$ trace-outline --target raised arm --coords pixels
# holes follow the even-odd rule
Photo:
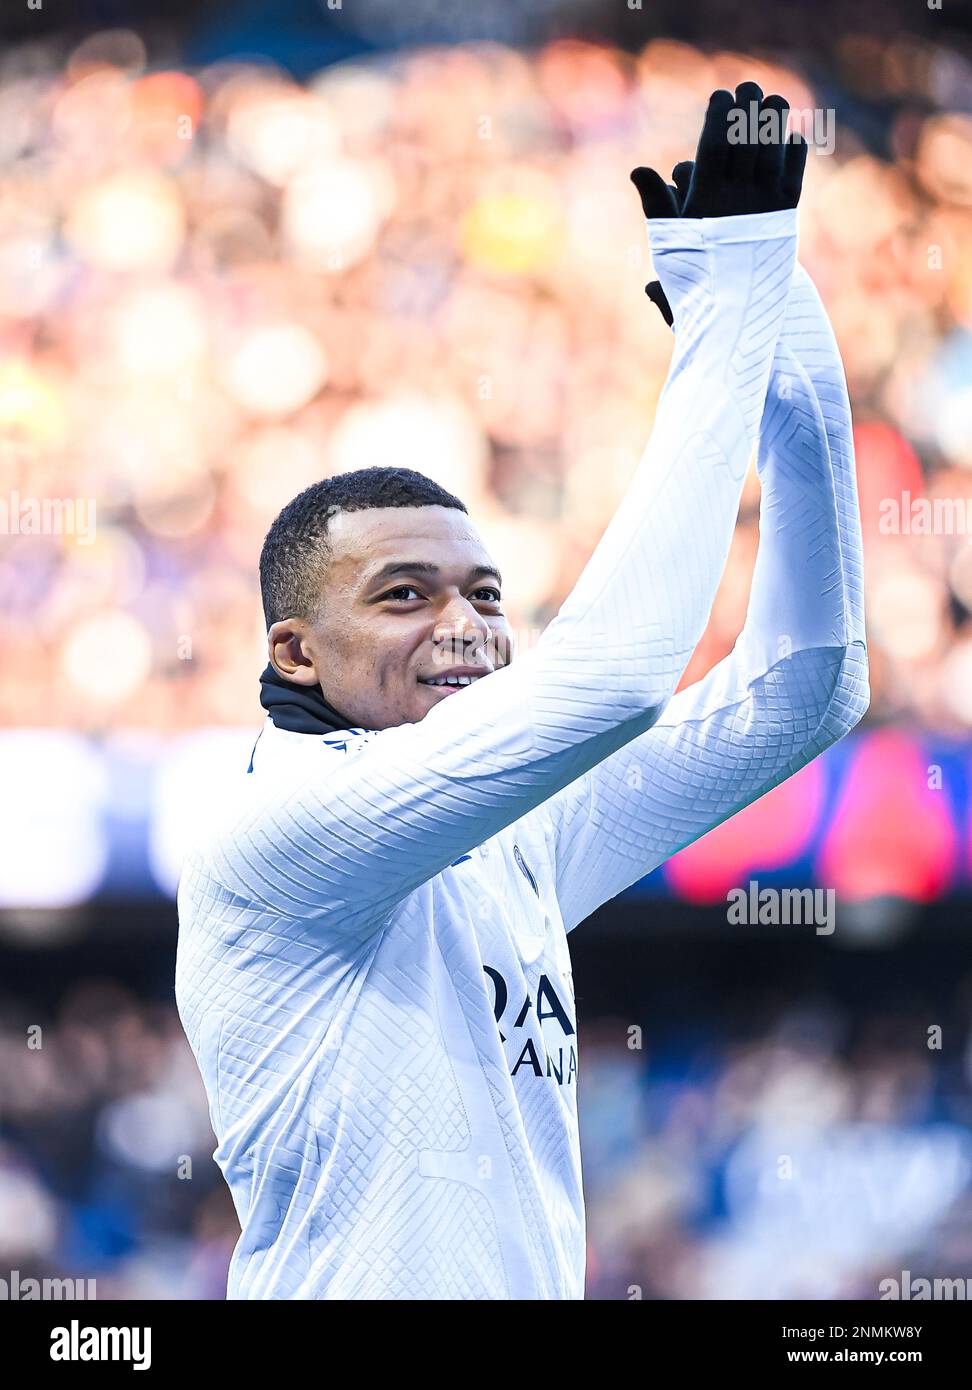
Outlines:
[[[465,853],[547,799],[657,723],[704,628],[730,546],[744,476],[760,414],[795,257],[795,212],[783,210],[657,225],[651,230],[654,259],[682,326],[651,437],[625,499],[559,613],[530,652],[432,708],[423,720],[372,734],[354,758],[319,762],[309,739],[306,777],[254,802],[209,846],[208,871],[239,900],[308,919],[336,911],[343,931],[381,921],[402,898]]]
[[[680,849],[797,771],[856,724],[868,706],[868,692],[863,610],[861,544],[849,402],[840,357],[828,319],[808,274],[795,268],[767,394],[757,460],[762,489],[759,550],[745,627],[733,651],[701,681],[676,695],[655,725],[535,812],[552,841],[559,899],[568,930]]]

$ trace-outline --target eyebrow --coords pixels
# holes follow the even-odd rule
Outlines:
[[[366,588],[372,588],[384,580],[396,575],[423,575],[429,578],[436,578],[442,573],[438,566],[429,562],[392,561],[384,565],[366,581]],[[499,572],[494,566],[474,566],[468,573],[466,580],[467,587],[478,579],[489,577],[495,578],[501,588],[503,581]]]

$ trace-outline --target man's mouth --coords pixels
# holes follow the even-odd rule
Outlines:
[[[464,671],[439,675],[426,678],[418,678],[420,683],[443,693],[447,694],[466,687],[490,673],[484,670]]]

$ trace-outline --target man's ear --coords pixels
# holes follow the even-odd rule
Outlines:
[[[299,618],[275,622],[268,631],[268,651],[271,664],[279,675],[296,684],[312,687],[320,682],[314,661],[306,645],[307,625]]]

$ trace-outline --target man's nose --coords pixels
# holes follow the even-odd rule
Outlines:
[[[484,645],[488,641],[491,630],[488,623],[469,601],[459,596],[444,607],[437,619],[433,633],[433,640],[439,644],[452,643],[458,650],[468,647],[475,649]]]

